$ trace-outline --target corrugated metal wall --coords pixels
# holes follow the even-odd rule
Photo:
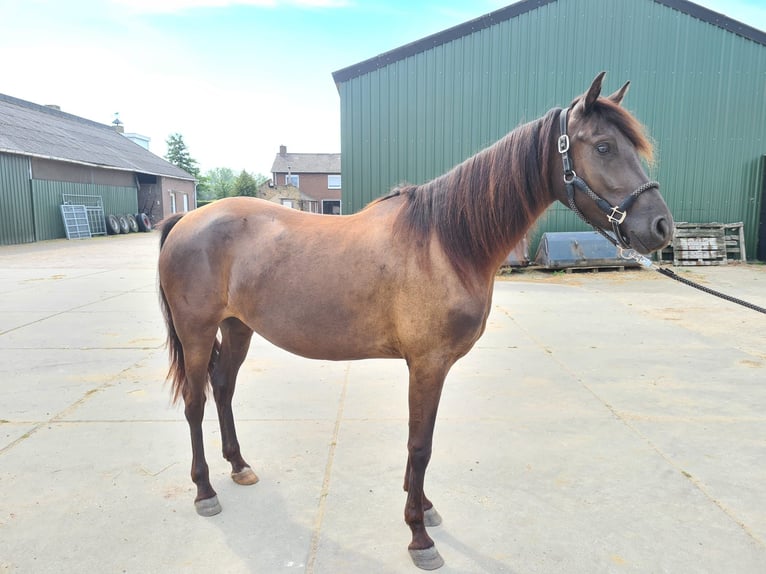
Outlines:
[[[31,192],[29,180],[29,161],[26,157],[0,153],[0,245],[7,245],[34,241],[34,226],[32,208]]]
[[[498,139],[519,124],[537,118],[553,107],[563,106],[586,89],[599,70],[608,70],[604,91],[616,90],[628,79],[633,83],[625,104],[646,125],[657,144],[656,164],[649,172],[661,182],[662,190],[677,221],[706,222],[744,222],[748,253],[755,253],[755,247],[763,170],[759,159],[766,149],[766,47],[651,0],[558,0],[471,34],[340,83],[343,192],[344,209],[356,211],[400,182],[420,183],[436,176]],[[583,229],[582,224],[563,206],[553,206],[540,222],[535,236],[547,231]]]
[[[36,231],[36,240],[41,240],[65,238],[66,234],[62,220],[60,209],[62,201],[62,194],[97,195],[102,196],[105,214],[121,215],[130,213],[134,214],[138,212],[137,199],[137,189],[133,187],[124,187],[39,180],[31,180],[32,196],[34,203],[34,223]]]
[[[63,194],[97,195],[102,197],[105,213],[119,215],[138,212],[137,188],[96,184],[87,184],[30,179],[29,157],[0,153],[0,245],[10,245],[66,237],[60,210]]]

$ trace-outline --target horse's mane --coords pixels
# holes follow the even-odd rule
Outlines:
[[[548,167],[551,154],[556,154],[561,108],[554,108],[541,118],[520,126],[492,145],[472,156],[443,175],[421,185],[407,185],[394,189],[391,194],[375,201],[371,205],[400,195],[405,201],[397,217],[394,230],[400,238],[425,253],[428,248],[430,235],[435,234],[462,281],[466,283],[473,269],[486,269],[497,260],[499,249],[505,250],[504,256],[514,247],[537,218],[554,199]],[[621,130],[644,159],[651,161],[652,147],[641,124],[628,112],[608,99],[600,98],[594,106],[594,112]]]
[[[434,233],[462,280],[466,280],[472,269],[488,267],[497,255],[499,245],[510,251],[540,214],[552,201],[547,176],[547,163],[556,140],[552,133],[556,128],[561,109],[553,109],[542,118],[518,127],[494,144],[466,160],[443,175],[421,185],[402,186],[372,204],[397,196],[405,197],[405,203],[395,222],[395,232],[404,240],[427,251],[429,237]]]

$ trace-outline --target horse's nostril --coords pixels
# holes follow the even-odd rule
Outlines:
[[[670,239],[672,232],[672,227],[666,217],[659,216],[661,217],[656,218],[654,222],[654,230],[657,236],[666,240]]]

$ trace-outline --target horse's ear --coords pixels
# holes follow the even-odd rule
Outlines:
[[[624,84],[622,88],[608,97],[608,99],[615,103],[615,104],[620,105],[628,91],[630,84],[630,80]]]
[[[581,103],[583,110],[583,115],[587,115],[592,111],[593,107],[601,92],[603,79],[607,72],[603,71],[597,75]]]

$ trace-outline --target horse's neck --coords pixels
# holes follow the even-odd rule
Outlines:
[[[425,184],[402,188],[396,196],[403,198],[404,207],[398,212],[395,231],[424,246],[431,238],[436,240],[464,283],[472,277],[481,277],[483,281],[491,277],[534,222],[554,200],[553,187],[550,175],[553,162],[548,156],[556,150],[552,126],[553,113],[549,113],[546,117],[518,128],[493,145],[466,160],[445,174]],[[383,205],[380,201],[371,206],[377,209]]]
[[[552,137],[549,129],[544,129],[544,122],[542,118],[518,128],[479,154],[477,160],[488,162],[490,176],[486,190],[474,190],[474,193],[485,193],[489,198],[486,217],[497,225],[493,235],[498,241],[493,247],[501,263],[542,214],[556,199],[554,191],[555,179],[552,175],[559,160],[551,151],[556,149],[555,144],[547,140]]]

